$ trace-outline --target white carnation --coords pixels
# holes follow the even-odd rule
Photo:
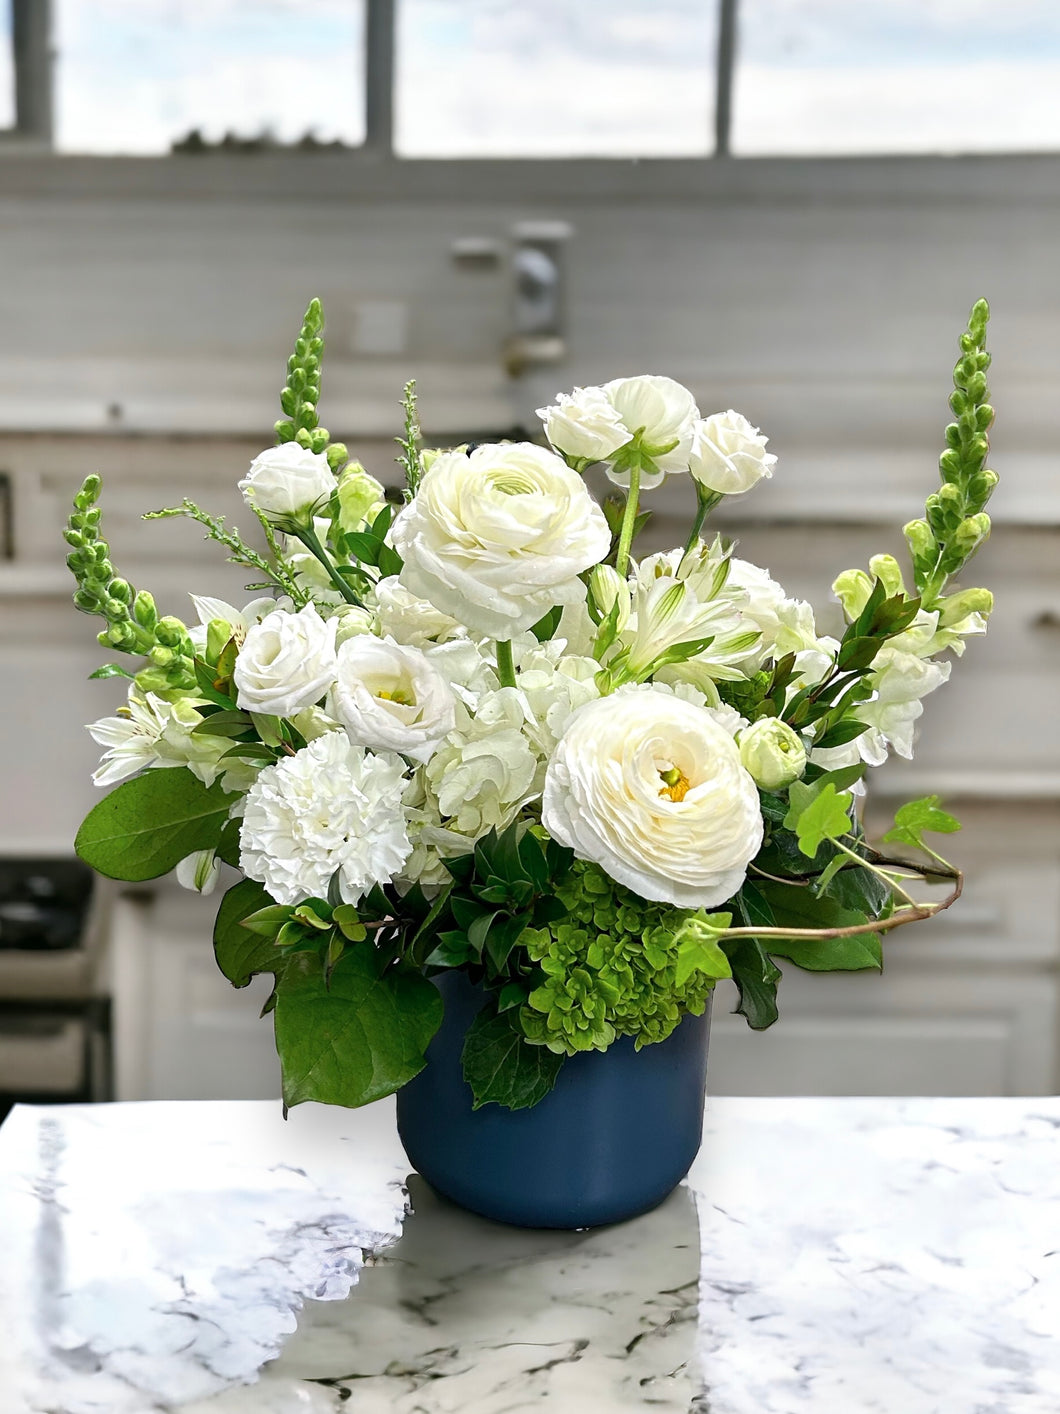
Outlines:
[[[278,609],[249,629],[237,657],[233,675],[239,708],[254,712],[288,718],[319,701],[335,681],[336,657],[335,646],[336,620],[323,620],[312,603],[295,614]]]
[[[331,714],[344,725],[351,740],[374,750],[392,750],[422,763],[428,760],[441,741],[455,726],[456,698],[447,681],[420,650],[365,634],[348,639],[338,650],[335,683],[327,706]]]
[[[571,394],[559,394],[555,404],[537,410],[537,415],[542,419],[549,442],[558,451],[578,461],[602,461],[631,440],[632,433],[601,387],[576,387]]]
[[[762,842],[763,828],[756,785],[741,763],[735,740],[707,711],[654,687],[631,687],[587,705],[575,714],[547,770],[541,820],[551,835],[645,898],[691,909],[716,906],[735,894]]]
[[[768,439],[741,414],[729,410],[695,422],[689,469],[693,477],[709,490],[729,495],[740,494],[752,488],[760,479],[772,476],[777,457],[765,450]]]
[[[479,446],[469,454],[455,451],[438,456],[424,475],[414,500],[400,511],[392,528],[392,539],[404,561],[400,582],[413,594],[428,600],[436,609],[465,624],[472,631],[505,641],[530,627],[553,607],[585,598],[579,574],[607,555],[611,537],[605,518],[578,475],[555,453],[524,443]]]
[[[266,450],[253,460],[246,476],[237,484],[247,503],[272,518],[295,515],[326,502],[337,485],[324,453],[313,453],[293,441]]]
[[[293,904],[309,897],[326,897],[332,877],[338,872],[339,890],[344,901],[355,904],[375,885],[388,883],[402,868],[411,850],[401,800],[407,781],[402,761],[390,754],[372,754],[350,743],[344,734],[332,732],[318,738],[299,752],[263,769],[248,792],[242,824],[240,865],[246,876],[262,883],[271,897],[281,904]]]
[[[525,737],[526,711],[518,689],[504,688],[482,696],[475,717],[462,710],[460,723],[425,768],[425,780],[447,828],[475,840],[491,828],[504,829],[525,803],[539,793],[539,761]]]

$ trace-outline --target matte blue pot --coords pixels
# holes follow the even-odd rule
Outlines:
[[[427,1050],[427,1067],[397,1094],[398,1131],[412,1165],[433,1188],[462,1206],[492,1219],[520,1226],[575,1229],[618,1222],[645,1212],[662,1202],[686,1174],[701,1144],[709,1029],[709,1010],[701,1017],[686,1016],[667,1040],[636,1051],[631,1038],[621,1037],[604,1052],[582,1053],[565,1061],[553,1091],[530,1110],[510,1111],[493,1103],[473,1111],[471,1092],[462,1076],[461,1053],[466,1030],[484,1002],[485,992],[456,970],[435,978],[445,1002],[444,1022]]]

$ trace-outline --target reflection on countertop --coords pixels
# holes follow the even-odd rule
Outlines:
[[[704,1147],[689,1179],[656,1211],[625,1225],[574,1233],[524,1231],[490,1223],[438,1199],[409,1168],[396,1136],[391,1102],[355,1112],[300,1106],[285,1125],[274,1102],[176,1102],[16,1109],[0,1131],[0,1380],[3,1414],[251,1414],[390,1414],[503,1414],[541,1408],[599,1413],[640,1408],[734,1414],[970,1414],[974,1410],[1051,1414],[1060,1406],[1060,1257],[1060,1100],[715,1099],[709,1103]]]

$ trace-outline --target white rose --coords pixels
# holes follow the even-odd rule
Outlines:
[[[432,666],[421,650],[364,634],[346,641],[338,650],[336,682],[328,702],[328,711],[343,724],[351,740],[374,750],[390,750],[426,763],[443,738],[455,727],[456,698],[446,679]]]
[[[266,450],[253,460],[247,475],[237,484],[247,503],[271,517],[296,514],[327,500],[335,489],[336,481],[324,454],[310,452],[295,442],[288,442]]]
[[[729,410],[695,422],[689,469],[694,478],[710,490],[730,495],[746,492],[761,479],[771,477],[778,457],[764,450],[768,439],[741,414]]]
[[[464,636],[464,629],[455,619],[439,611],[429,602],[410,593],[401,583],[397,576],[389,576],[379,580],[374,588],[375,624],[380,634],[417,647],[423,647],[429,642],[440,642]]]
[[[739,741],[740,760],[758,786],[767,791],[778,791],[803,776],[807,762],[806,750],[801,739],[788,724],[775,717],[766,717],[756,721],[741,733]]]
[[[642,376],[615,380],[604,385],[603,391],[631,435],[640,434],[640,446],[651,464],[642,468],[641,489],[650,489],[660,484],[666,474],[687,472],[692,445],[694,424],[699,415],[692,393],[671,378],[655,375]],[[629,468],[609,468],[608,475],[617,485],[629,486]]]
[[[556,454],[526,443],[480,446],[468,455],[457,451],[439,456],[424,475],[414,500],[400,511],[391,530],[393,542],[405,561],[399,580],[411,592],[476,632],[505,641],[529,628],[555,605],[579,601],[586,594],[578,575],[608,554],[611,536],[605,518],[578,475]]]
[[[551,835],[643,897],[691,909],[716,906],[735,894],[762,842],[763,828],[756,785],[742,764],[733,737],[705,710],[657,688],[633,687],[585,705],[574,715],[547,770],[541,820]]]
[[[558,451],[578,460],[602,461],[631,440],[632,433],[601,387],[582,388],[576,387],[571,394],[558,394],[556,404],[537,410],[537,415],[542,419],[549,442]]]
[[[236,660],[233,677],[237,690],[237,705],[244,710],[288,718],[319,701],[335,681],[336,657],[335,642],[336,620],[323,620],[312,603],[296,614],[277,610],[249,628]]]

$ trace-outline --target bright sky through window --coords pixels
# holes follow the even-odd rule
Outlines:
[[[280,141],[291,142],[310,132],[323,141],[337,138],[354,145],[364,135],[363,6],[360,0],[55,0],[56,26],[57,145],[62,151],[113,153],[163,153],[194,128],[214,142],[230,131],[246,139],[267,132]]]
[[[12,127],[15,120],[10,5],[5,5],[0,11],[0,129]]]
[[[1057,0],[777,0],[740,0],[739,50],[736,70],[732,148],[737,154],[946,153],[1060,149],[1060,6]]]
[[[687,156],[709,154],[713,146],[716,5],[710,0],[518,0],[398,0],[397,149],[407,156]]]

